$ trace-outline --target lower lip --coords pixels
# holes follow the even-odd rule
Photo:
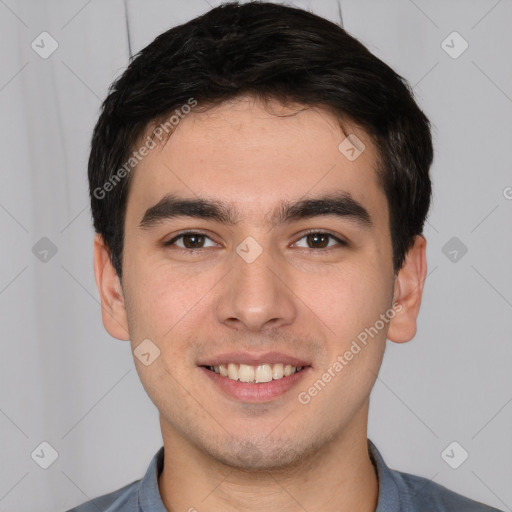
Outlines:
[[[227,377],[224,377],[204,367],[199,368],[223,391],[227,394],[243,402],[258,403],[268,402],[283,395],[296,385],[308,374],[312,367],[308,366],[299,371],[289,376],[263,383],[245,383],[240,381],[236,381]]]

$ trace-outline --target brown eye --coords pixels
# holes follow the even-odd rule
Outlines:
[[[326,249],[337,245],[346,246],[347,243],[335,236],[329,233],[323,232],[310,232],[303,236],[300,240],[306,239],[306,248],[311,249]],[[329,244],[330,240],[338,242],[333,244]]]
[[[319,233],[313,233],[315,234],[310,234],[306,236],[308,244],[310,244],[314,246],[313,248],[326,248],[328,245],[328,243],[330,236],[325,234]]]
[[[207,240],[211,240],[209,237],[201,233],[193,232],[183,233],[177,236],[163,245],[167,246],[171,246],[175,245],[179,248],[186,249],[200,249],[208,247],[204,245]],[[176,242],[181,241],[181,244]]]
[[[182,237],[184,245],[187,248],[201,248],[203,244],[205,239],[204,235],[192,234],[188,235],[185,235]]]

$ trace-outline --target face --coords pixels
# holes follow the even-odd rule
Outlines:
[[[389,326],[398,322],[399,312],[390,312],[399,289],[393,271],[387,200],[377,182],[375,149],[365,132],[353,126],[350,130],[365,144],[365,150],[354,160],[338,149],[345,136],[330,113],[314,108],[299,111],[273,104],[271,112],[249,97],[202,112],[192,112],[182,119],[167,143],[151,150],[134,171],[126,211],[122,289],[98,241],[96,253],[96,273],[106,311],[104,322],[112,336],[131,339],[132,349],[146,355],[134,359],[142,384],[159,411],[164,439],[189,446],[222,463],[249,469],[287,466],[323,450],[339,437],[366,428],[368,398],[380,366]]]

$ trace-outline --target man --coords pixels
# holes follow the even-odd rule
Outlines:
[[[340,27],[305,11],[268,3],[226,4],[163,34],[140,52],[112,87],[94,132],[89,165],[90,193],[96,235],[94,249],[96,282],[101,296],[104,326],[113,337],[131,341],[135,364],[145,390],[159,411],[164,446],[154,457],[143,479],[74,509],[78,512],[245,511],[483,511],[496,510],[454,493],[426,479],[391,470],[367,435],[369,397],[382,361],[387,339],[400,344],[414,338],[426,272],[426,240],[421,234],[431,198],[429,171],[433,156],[429,124],[403,80]]]

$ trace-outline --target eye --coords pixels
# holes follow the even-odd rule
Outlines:
[[[312,231],[303,236],[299,240],[305,239],[308,245],[304,248],[323,249],[327,249],[331,247],[336,245],[336,243],[329,245],[329,239],[333,240],[343,247],[349,245],[343,240],[334,235],[327,232],[316,231]],[[311,244],[313,247],[308,246]]]
[[[214,247],[216,244],[208,236],[202,233],[198,232],[185,232],[164,243],[165,246],[170,246],[175,245],[182,249],[201,249],[207,247],[204,244],[206,240],[210,240]],[[180,245],[177,241],[183,241]]]
[[[294,245],[302,248],[311,249],[328,249],[337,245],[344,246],[348,246],[348,243],[336,236],[328,232],[316,231],[311,231],[302,236]],[[205,234],[200,232],[194,232],[190,231],[179,234],[170,240],[164,243],[164,246],[175,246],[181,249],[187,250],[202,249],[209,247],[213,247],[217,245],[212,239]],[[301,247],[298,243],[304,239],[307,245]],[[212,243],[209,245],[205,245],[208,239]],[[329,243],[330,241],[335,243]]]

